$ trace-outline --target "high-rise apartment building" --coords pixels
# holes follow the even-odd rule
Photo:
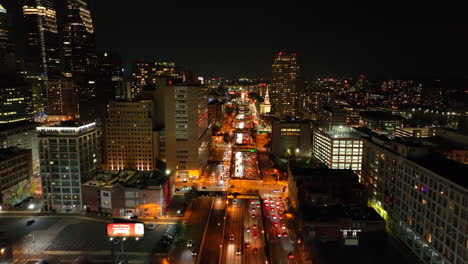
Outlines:
[[[155,106],[156,126],[160,131],[160,155],[161,159],[166,161],[168,170],[175,172],[175,181],[185,182],[190,180],[194,180],[204,173],[207,163],[210,141],[210,130],[208,126],[208,106],[207,88],[197,85],[175,85],[171,79],[164,77],[159,77],[156,81],[156,88],[152,90],[147,89],[143,91],[143,97],[153,100]]]
[[[369,190],[369,204],[385,219],[390,230],[420,259],[421,263],[440,263],[451,264],[468,262],[467,250],[468,246],[468,186],[466,178],[468,171],[467,165],[461,164],[429,151],[424,147],[411,143],[406,143],[401,140],[389,140],[382,137],[373,136],[364,140],[364,151],[362,167],[362,181]]]
[[[95,123],[79,124],[73,121],[67,121],[55,126],[45,126],[37,128],[39,141],[40,168],[42,180],[43,194],[46,210],[69,211],[81,212],[82,208],[81,184],[87,180],[95,171],[101,168],[101,130],[97,128]]]
[[[97,59],[96,52],[96,44],[94,32],[94,28],[90,10],[86,1],[84,0],[67,0],[66,5],[66,11],[67,15],[65,20],[63,48],[64,52],[65,72],[75,75],[77,74],[90,72],[96,64]]]
[[[208,116],[207,109],[208,101],[206,88],[199,86],[177,86],[171,86],[166,95],[165,116],[165,156],[168,167],[176,170],[176,181],[185,181],[198,178],[205,171],[208,158],[209,146],[211,137],[208,127]]]
[[[154,111],[153,102],[150,100],[143,100],[139,101],[112,101],[109,103],[105,129],[106,133],[105,138],[105,153],[107,161],[106,167],[111,170],[134,169],[148,171],[156,170],[156,161],[159,151],[159,134],[155,130]]]
[[[332,169],[350,169],[359,174],[361,167],[363,146],[362,137],[366,135],[352,128],[341,126],[337,126],[329,130],[319,129],[314,132],[313,143],[313,156]]]
[[[294,117],[298,114],[298,81],[299,67],[297,63],[297,58],[296,54],[287,54],[280,52],[275,58],[272,67],[273,72],[272,77],[271,91],[272,109],[276,116],[283,118],[287,116]]]

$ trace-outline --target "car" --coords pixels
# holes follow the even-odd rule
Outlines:
[[[278,237],[282,237],[282,234],[279,232],[277,232],[276,235]]]
[[[254,204],[254,200],[250,200],[252,201],[249,203]]]
[[[257,225],[255,223],[252,227],[253,229],[257,229]]]
[[[249,226],[248,228],[247,226],[246,231],[246,232],[250,232],[251,231]]]
[[[245,243],[245,248],[249,248],[250,246],[250,244],[249,243]]]
[[[288,255],[289,260],[290,259],[294,259],[295,257],[293,253],[289,252]]]
[[[271,209],[272,213],[275,209],[274,206],[272,206]]]
[[[197,255],[197,251],[195,247],[192,252],[192,256],[196,256]]]
[[[261,215],[257,215],[257,218],[260,219],[261,217]]]
[[[193,241],[191,240],[190,239],[187,243],[187,247],[189,248],[193,246]]]
[[[242,253],[241,249],[237,249],[236,251],[236,255],[241,255]]]
[[[287,232],[283,232],[282,235],[284,237],[288,237],[288,236]]]
[[[233,203],[237,203],[237,199],[233,199]]]
[[[254,248],[253,253],[256,254],[258,253],[258,248]]]
[[[34,222],[35,224],[35,220],[31,219],[29,220],[27,220],[26,225],[27,226],[31,226]]]
[[[255,218],[256,216],[256,214],[252,214],[252,218]]]
[[[272,215],[273,220],[274,219],[277,219],[276,215]]]
[[[283,219],[283,215],[281,214],[279,214],[278,217],[279,219]]]
[[[286,229],[286,227],[284,223],[282,223],[281,226],[282,229]]]
[[[230,241],[234,240],[234,235],[232,233],[229,238],[229,240],[232,240]]]
[[[258,204],[255,206],[258,208],[261,206]]]
[[[269,200],[268,199],[264,199],[264,203],[269,203]]]
[[[258,238],[258,234],[257,233],[253,233],[253,238]]]
[[[156,223],[149,223],[146,225],[147,229],[152,230],[154,230],[156,226]]]
[[[274,221],[276,222],[273,222],[273,225],[276,227],[278,227],[279,223],[278,225],[278,222]]]
[[[256,211],[256,208],[252,208],[252,211]]]
[[[264,207],[269,208],[269,205],[267,204],[264,205],[266,206]]]

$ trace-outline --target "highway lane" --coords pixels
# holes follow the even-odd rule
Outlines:
[[[263,217],[261,208],[259,200],[246,200],[245,212],[244,221],[244,242],[249,244],[249,248],[245,248],[245,263],[250,264],[264,264],[266,260],[265,250],[264,243],[264,236],[262,232],[263,228],[262,217]],[[258,248],[258,253],[254,253],[254,248]],[[255,211],[251,210],[255,207]],[[255,239],[254,234],[257,234]],[[252,216],[255,215],[255,217]]]
[[[289,253],[294,253],[294,245],[290,238],[289,234],[290,234],[289,230],[281,228],[286,224],[285,219],[280,219],[280,216],[285,209],[283,201],[276,197],[274,198],[269,198],[267,203],[264,199],[264,206],[266,221],[265,221],[268,234],[267,234],[272,264],[298,264],[296,253],[295,258],[291,259],[287,258]],[[283,233],[287,233],[287,237],[283,237]],[[278,237],[278,232],[282,236]]]
[[[245,201],[240,199],[229,199],[229,205],[227,211],[226,225],[224,235],[223,249],[223,253],[221,263],[228,264],[239,264],[243,263],[244,239],[243,237],[244,233],[244,211]],[[240,251],[241,255],[236,253]],[[229,239],[233,236],[233,240]]]
[[[214,198],[210,197],[197,197],[192,203],[192,213],[190,219],[186,223],[186,241],[183,241],[177,245],[173,251],[171,251],[170,258],[173,259],[171,263],[175,263],[186,264],[195,263],[195,259],[192,255],[192,252],[195,247],[199,251],[205,224],[208,219],[209,211]],[[192,239],[193,247],[187,247],[187,242]],[[213,207],[216,203],[215,201]]]
[[[224,220],[226,209],[226,199],[222,198],[216,198],[214,203],[208,223],[206,231],[206,235],[203,246],[200,252],[200,244],[197,245],[199,252],[197,263],[206,264],[218,264],[219,262],[221,251],[220,245],[221,245],[223,238],[223,234]]]

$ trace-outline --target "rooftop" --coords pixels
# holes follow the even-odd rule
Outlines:
[[[65,121],[49,126],[44,126],[36,128],[40,135],[45,135],[64,136],[79,135],[87,132],[97,127],[95,122],[90,123],[86,123],[77,121]]]
[[[393,121],[404,120],[405,118],[399,115],[393,115],[393,114],[389,112],[379,111],[363,111],[359,114],[364,118],[375,120],[382,120]]]
[[[333,138],[358,138],[366,136],[366,134],[359,131],[353,128],[348,127],[344,126],[333,126],[332,129],[328,130],[320,130]]]
[[[168,181],[168,176],[162,171],[143,171],[131,169],[123,169],[125,170],[113,171],[101,171],[97,172],[95,176],[90,180],[83,185],[98,186],[111,188],[115,185],[118,184],[124,187],[133,188],[137,188],[144,189],[150,186],[159,186],[164,184]]]
[[[305,220],[314,221],[331,221],[336,220],[340,218],[349,218],[354,221],[385,221],[375,210],[369,207],[363,206],[346,206],[337,205],[333,206],[321,206],[309,207],[305,209],[307,210],[302,210]]]
[[[459,163],[443,156],[441,154],[430,152],[428,155],[420,158],[414,158],[410,159],[410,160],[431,171],[459,185],[463,187],[468,189],[468,165]]]

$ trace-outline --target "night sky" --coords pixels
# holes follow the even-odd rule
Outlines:
[[[131,1],[109,0],[95,0],[92,4],[99,51],[112,50],[120,52],[129,71],[132,59],[138,58],[173,61],[202,75],[233,77],[270,77],[273,57],[279,51],[298,53],[300,65],[305,76],[311,77],[317,74],[331,73],[355,75],[360,73],[386,78],[409,77],[419,75],[435,76],[448,75],[465,76],[468,71],[468,22],[463,8],[442,3],[432,6],[426,2],[420,6],[410,6],[393,1],[377,1],[373,4],[351,1],[347,4],[329,1],[325,4],[319,4],[315,1],[283,1],[279,4],[272,1],[218,1],[214,4],[205,4],[199,1],[173,1],[135,0]]]

